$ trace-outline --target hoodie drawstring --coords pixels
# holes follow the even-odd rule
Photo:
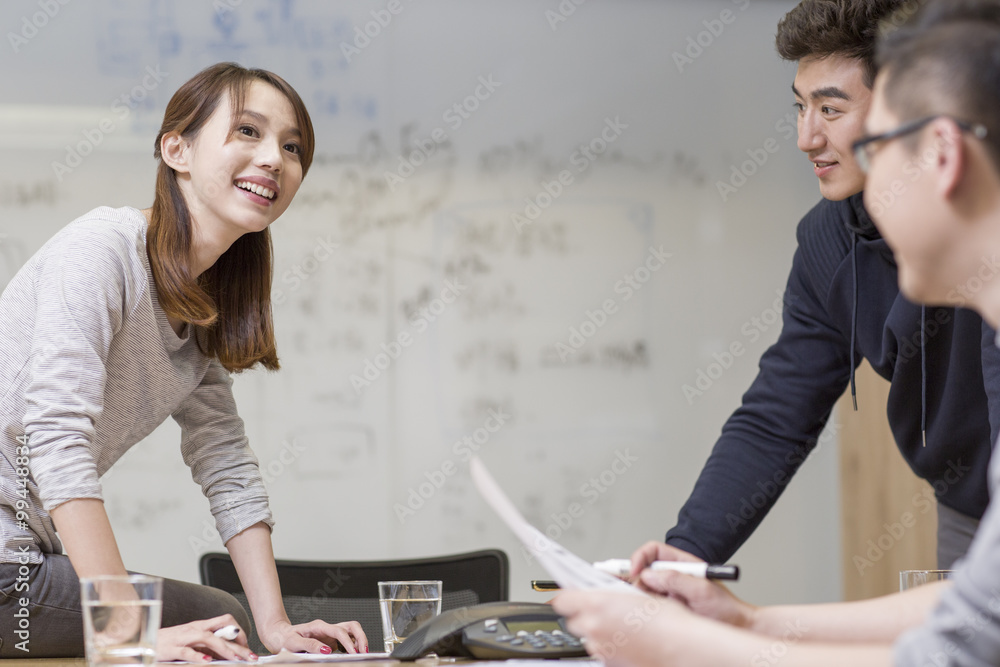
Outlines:
[[[852,240],[853,278],[853,297],[851,330],[850,351],[851,355],[850,364],[850,385],[854,411],[858,411],[857,402],[855,380],[855,370],[856,366],[855,361],[856,356],[855,352],[858,300],[858,275],[857,244],[857,234],[853,231],[851,232]]]
[[[926,306],[922,305],[921,308],[920,333],[921,355],[921,430],[923,447],[926,447],[926,419],[927,407],[926,376],[927,374],[925,338],[926,332]]]

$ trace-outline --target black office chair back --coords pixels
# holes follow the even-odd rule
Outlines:
[[[372,651],[383,651],[382,629],[378,601],[377,581],[439,580],[443,582],[442,611],[483,603],[509,600],[509,562],[503,550],[492,549],[440,557],[404,560],[324,562],[280,560],[276,562],[283,600],[291,622],[295,624],[321,619],[333,623],[351,620],[360,621]],[[250,608],[230,556],[222,553],[208,553],[200,558],[201,583],[233,593],[250,615]],[[260,654],[267,652],[257,637],[255,628],[246,628],[251,649]]]

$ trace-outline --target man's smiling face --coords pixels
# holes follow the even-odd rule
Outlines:
[[[832,200],[842,200],[864,189],[865,176],[852,155],[852,142],[862,135],[872,92],[864,83],[864,68],[860,60],[834,55],[822,58],[808,57],[799,61],[796,76],[792,87],[798,111],[798,146],[808,157],[818,178],[822,197]]]

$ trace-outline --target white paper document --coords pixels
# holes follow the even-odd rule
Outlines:
[[[328,654],[293,653],[283,649],[279,654],[260,656],[256,663],[251,663],[235,661],[223,661],[219,660],[213,661],[210,665],[240,665],[274,663],[321,663],[354,662],[372,660],[384,660],[388,659],[389,654],[384,652],[377,652],[357,654],[338,653]],[[178,662],[177,664],[207,664],[200,662]]]
[[[473,457],[470,464],[473,481],[482,496],[499,515],[521,541],[525,547],[563,589],[614,589],[641,592],[638,588],[610,574],[598,570],[590,563],[570,552],[526,521],[496,482],[478,457]]]

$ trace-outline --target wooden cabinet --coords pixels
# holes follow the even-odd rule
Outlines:
[[[888,426],[886,408],[889,385],[865,361],[855,374],[859,411],[854,413],[849,390],[839,401],[833,416],[839,428],[843,583],[845,600],[863,599],[898,591],[899,571],[905,569],[936,569],[936,506],[930,485],[912,472],[900,454]]]

